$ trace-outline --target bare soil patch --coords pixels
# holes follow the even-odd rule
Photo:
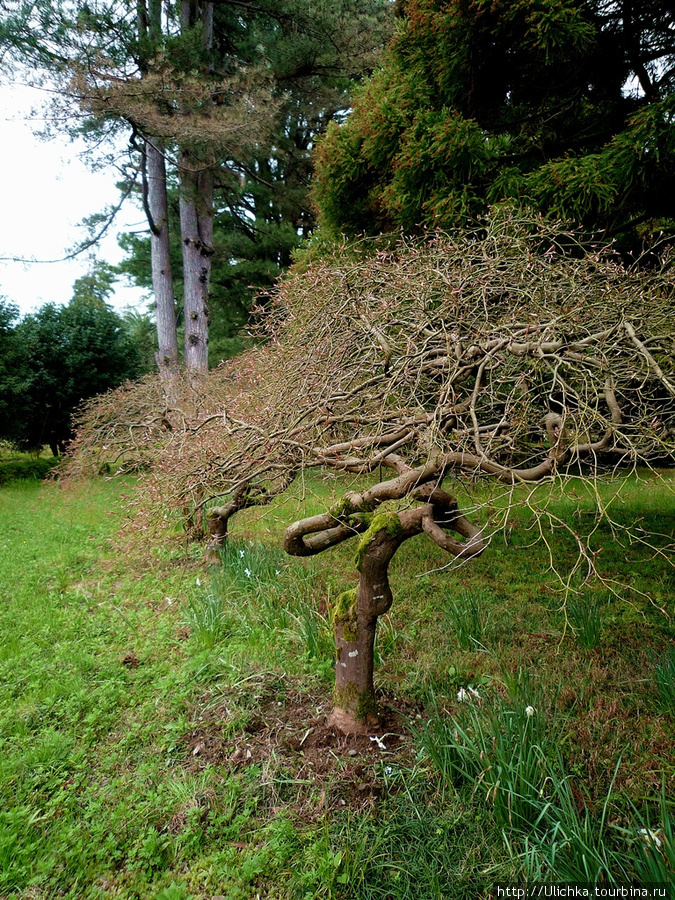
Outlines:
[[[407,721],[419,714],[419,709],[407,701],[388,696],[380,699],[380,726],[367,735],[345,735],[326,724],[331,709],[330,694],[304,691],[293,679],[287,679],[283,689],[264,690],[252,716],[234,736],[227,723],[231,713],[226,701],[208,706],[200,716],[199,724],[183,738],[186,744],[185,765],[189,770],[200,770],[208,766],[239,770],[248,766],[259,766],[268,804],[272,810],[290,807],[297,816],[307,822],[314,821],[330,810],[349,808],[355,812],[372,808],[383,786],[385,774],[401,763],[409,764],[414,753],[407,737]]]

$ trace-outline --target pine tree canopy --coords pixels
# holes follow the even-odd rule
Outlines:
[[[147,141],[154,145],[166,162],[175,297],[186,294],[181,249],[184,245],[178,213],[179,195],[195,200],[191,176],[207,171],[213,192],[200,203],[213,219],[213,239],[203,242],[212,258],[209,313],[212,325],[209,351],[213,364],[242,348],[235,335],[245,321],[257,291],[269,289],[314,224],[314,212],[309,201],[310,155],[316,134],[348,107],[353,83],[374,69],[376,55],[393,32],[390,0],[261,0],[255,4],[230,0],[214,3],[195,0],[20,0],[0,23],[0,58],[23,65],[22,72],[34,82],[44,79],[59,92],[54,126],[89,137],[98,154],[110,132],[130,136],[130,158],[124,169],[123,189],[143,197],[148,212]],[[152,287],[150,233],[126,235],[124,245],[130,255],[121,269],[143,287]]]
[[[383,58],[381,68],[356,97],[351,117],[341,126],[331,125],[319,149],[314,193],[325,226],[330,232],[368,233],[399,228],[412,232],[427,227],[449,228],[481,213],[487,205],[507,199],[620,236],[628,243],[673,221],[675,187],[675,11],[667,0],[611,2],[604,0],[409,0],[396,35]]]

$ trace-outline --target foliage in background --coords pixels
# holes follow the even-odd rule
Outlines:
[[[6,434],[11,427],[17,411],[12,401],[12,382],[21,360],[21,351],[15,340],[14,331],[19,315],[18,307],[10,303],[5,298],[0,298],[0,384],[4,385],[0,393],[0,440],[7,441]]]
[[[308,237],[314,227],[314,213],[308,197],[311,170],[310,155],[317,134],[348,106],[351,89],[374,66],[375,52],[391,33],[387,5],[377,2],[356,6],[349,0],[332,1],[310,7],[296,0],[245,8],[218,3],[215,25],[219,46],[254,65],[263,61],[272,80],[277,112],[272,132],[267,138],[259,126],[256,144],[227,155],[216,175],[210,314],[209,358],[211,366],[240,352],[248,341],[238,333],[245,323],[258,292],[269,292],[279,274],[290,264],[293,251]],[[144,288],[150,286],[150,237],[128,234],[121,239],[128,258],[118,266]],[[172,260],[176,296],[182,296],[182,280],[177,186],[169,184]]]
[[[343,125],[332,124],[319,147],[314,192],[324,226],[332,233],[369,233],[401,227],[408,232],[430,227],[450,228],[485,211],[486,205],[508,198],[548,213],[621,235],[626,246],[639,246],[640,233],[673,227],[673,214],[667,198],[674,192],[675,178],[675,34],[672,4],[658,0],[638,4],[587,0],[520,0],[508,3],[466,3],[461,0],[407,0],[406,16],[382,61],[382,67],[356,97],[351,115]]]
[[[1,354],[0,371],[0,436],[20,449],[38,450],[47,443],[57,456],[72,436],[72,414],[82,401],[115,387],[140,373],[140,360],[137,346],[128,335],[121,318],[96,295],[85,277],[76,283],[73,299],[64,308],[49,304],[16,322],[16,312],[6,305],[0,306],[5,320],[4,328],[0,325]]]
[[[60,460],[56,457],[38,458],[12,455],[7,458],[0,457],[0,485],[22,480],[41,481],[47,478]]]
[[[197,309],[186,313],[188,330],[208,305],[208,267],[214,261],[211,313],[213,328],[212,364],[233,355],[243,346],[236,333],[244,323],[258,290],[267,290],[315,223],[307,196],[310,167],[309,156],[316,134],[349,105],[351,87],[373,69],[376,54],[391,34],[390,4],[384,0],[365,3],[352,0],[264,0],[260,3],[217,2],[69,2],[17,2],[0,24],[0,50],[8,63],[18,60],[29,68],[23,77],[55,83],[61,92],[54,127],[65,127],[90,139],[100,153],[106,137],[130,131],[130,150],[121,185],[125,196],[135,192],[142,201],[151,227],[163,237],[172,232],[172,276],[168,265],[155,265],[153,277],[150,271],[150,236],[127,235],[122,243],[130,256],[121,268],[145,288],[153,283],[163,307],[184,296],[193,266],[182,266],[187,244],[197,244],[201,257],[197,268],[205,293]],[[201,221],[198,236],[186,241],[185,216],[181,225],[178,206],[193,201]],[[161,190],[168,183],[172,208],[167,223],[160,220],[154,198]],[[151,156],[160,154],[162,174],[148,175]],[[108,213],[90,220],[101,229]],[[215,217],[214,240],[208,232]]]

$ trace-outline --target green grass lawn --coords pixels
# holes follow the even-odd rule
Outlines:
[[[345,546],[308,562],[287,558],[278,548],[278,536],[293,517],[321,509],[340,484],[310,481],[268,509],[249,510],[236,520],[222,570],[205,572],[199,547],[186,548],[171,534],[161,546],[149,546],[143,532],[119,538],[132,481],[98,481],[67,489],[28,482],[0,487],[0,897],[45,898],[345,898],[487,898],[493,884],[530,876],[550,880],[581,875],[579,859],[597,860],[596,876],[656,880],[675,872],[669,801],[675,793],[675,653],[675,581],[671,564],[675,505],[672,474],[657,484],[630,483],[613,515],[662,533],[655,550],[619,543],[579,485],[557,504],[555,513],[579,529],[595,529],[599,563],[613,590],[591,583],[563,604],[544,544],[534,542],[523,510],[509,511],[509,529],[478,561],[439,571],[449,560],[422,538],[407,542],[391,566],[396,603],[379,625],[376,678],[384,713],[383,749],[368,738],[335,739],[323,725],[330,706],[332,644],[327,602],[355,582],[352,547]],[[552,536],[559,572],[571,568],[575,548],[563,532]],[[660,835],[659,845],[640,839],[640,826]],[[471,685],[481,696],[459,701],[456,694]]]

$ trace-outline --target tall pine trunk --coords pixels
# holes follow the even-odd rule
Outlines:
[[[165,382],[171,381],[178,372],[178,347],[172,271],[171,266],[165,162],[161,146],[147,139],[145,143],[148,189],[148,205],[152,219],[151,238],[151,264],[158,343],[158,349],[156,357],[160,375]]]
[[[179,369],[178,346],[170,249],[170,239],[165,159],[163,143],[146,137],[143,146],[143,195],[144,205],[150,228],[151,267],[158,345],[156,360],[161,378],[164,383],[165,404],[169,407],[174,406],[174,383]],[[137,23],[139,43],[150,40],[149,46],[159,45],[162,35],[162,0],[137,0]],[[140,60],[141,71],[146,75],[152,51],[146,50],[147,55]]]
[[[189,148],[181,148],[181,163],[180,219],[184,277],[185,367],[192,372],[200,372],[208,370],[208,330],[209,322],[208,307],[213,246],[213,199],[214,191],[213,160],[204,160],[203,155]],[[201,43],[208,59],[213,45],[213,2],[201,0],[181,0],[181,29],[185,31],[199,26],[201,30]]]
[[[181,155],[181,166],[180,220],[183,261],[185,337],[185,367],[191,371],[206,371],[208,367],[208,329],[209,321],[208,310],[211,264],[213,253],[212,239],[213,233],[213,175],[210,169],[195,170],[197,163],[189,152],[184,151]]]

